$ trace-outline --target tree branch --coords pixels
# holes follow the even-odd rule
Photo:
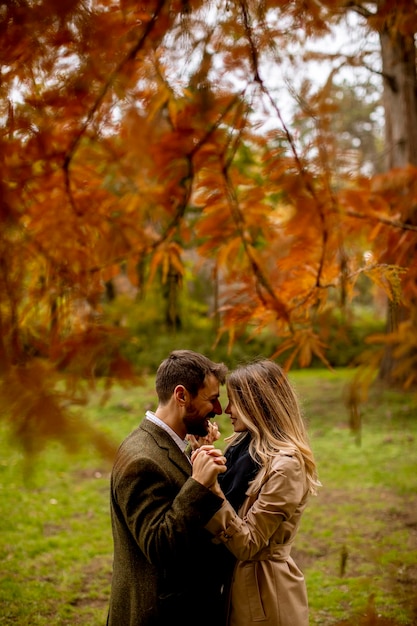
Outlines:
[[[70,179],[70,165],[79,144],[86,130],[102,103],[106,95],[120,72],[127,63],[135,58],[137,54],[143,47],[149,34],[151,33],[160,14],[165,4],[165,0],[159,0],[154,14],[147,24],[141,36],[135,44],[125,56],[117,65],[103,85],[101,90],[94,103],[89,111],[85,120],[75,137],[65,156],[63,164],[63,168],[65,180],[65,186],[71,205],[77,214],[74,199],[72,193]]]
[[[417,226],[396,220],[374,215],[369,215],[361,213],[357,211],[351,210],[347,210],[346,215],[356,218],[365,220],[369,220],[381,223],[394,228],[407,231],[417,232]]]
[[[269,101],[278,118],[286,136],[298,170],[304,186],[316,203],[322,227],[322,251],[316,278],[316,284],[319,286],[324,266],[325,255],[328,238],[328,233],[322,208],[322,204],[319,200],[312,184],[307,176],[298,154],[293,137],[284,121],[279,108],[266,87],[260,75],[259,69],[257,48],[253,40],[252,27],[251,27],[249,14],[246,4],[243,0],[241,6],[245,28],[251,51],[251,57],[254,74],[254,80],[259,86],[262,92]]]
[[[375,14],[368,10],[367,8],[360,4],[352,0],[345,3],[344,7],[348,9],[351,9],[358,14],[367,19],[368,19],[374,16]]]

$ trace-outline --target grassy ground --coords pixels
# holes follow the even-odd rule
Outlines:
[[[302,399],[323,485],[319,496],[313,499],[304,516],[293,553],[306,576],[311,608],[311,625],[346,624],[417,625],[417,410],[411,394],[374,389],[362,412],[363,426],[360,446],[350,432],[344,400],[344,388],[350,374],[347,370],[331,371],[296,372],[291,375]],[[97,626],[105,624],[111,574],[112,544],[108,506],[109,462],[99,457],[92,446],[86,446],[76,455],[70,456],[57,444],[51,444],[28,470],[18,449],[8,444],[3,429],[0,440],[0,624],[72,626],[79,624]],[[147,408],[154,408],[153,380],[149,380],[146,386],[130,390],[116,389],[105,406],[100,406],[98,395],[83,412],[83,416],[119,442],[138,424]],[[225,436],[230,432],[228,417],[222,416],[218,421]]]

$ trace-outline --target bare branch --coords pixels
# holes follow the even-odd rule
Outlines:
[[[375,14],[367,9],[365,6],[354,1],[349,1],[345,3],[344,7],[348,9],[350,9],[363,17],[367,19],[373,17]]]
[[[293,137],[284,121],[280,110],[263,81],[260,75],[258,61],[258,55],[256,46],[253,40],[253,36],[246,4],[242,0],[241,5],[244,21],[246,34],[248,39],[251,51],[251,57],[254,74],[254,81],[259,84],[262,93],[266,96],[270,103],[278,118],[286,136],[298,170],[305,188],[315,200],[322,226],[322,250],[316,281],[317,286],[319,286],[324,266],[325,253],[328,239],[328,233],[321,203],[310,180],[307,176],[297,151]]]
[[[408,231],[417,232],[417,226],[396,220],[383,217],[375,215],[370,215],[361,213],[357,211],[351,210],[347,210],[346,214],[352,217],[365,220],[369,220],[387,225],[397,229]]]

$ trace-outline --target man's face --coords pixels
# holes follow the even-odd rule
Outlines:
[[[207,435],[208,429],[209,419],[222,414],[222,408],[219,401],[219,382],[213,374],[206,377],[204,385],[199,391],[195,398],[188,397],[185,409],[186,409],[183,421],[188,433],[196,436],[203,437]]]

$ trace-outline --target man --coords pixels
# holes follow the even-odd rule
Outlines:
[[[216,570],[216,548],[204,526],[222,505],[222,499],[210,491],[218,474],[225,471],[224,458],[219,450],[212,449],[207,467],[199,459],[204,453],[198,454],[193,466],[185,452],[187,434],[202,437],[207,435],[211,418],[222,413],[219,397],[219,385],[225,383],[227,368],[223,363],[217,364],[200,354],[187,350],[177,350],[161,363],[157,371],[156,382],[158,405],[155,413],[148,411],[140,426],[127,437],[120,447],[116,457],[111,476],[111,514],[114,548],[113,571],[110,603],[107,626],[166,626],[177,623],[183,626],[213,626],[218,623],[218,604],[220,600],[219,574]]]

